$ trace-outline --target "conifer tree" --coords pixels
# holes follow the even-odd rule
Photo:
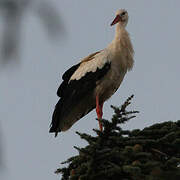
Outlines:
[[[83,148],[77,147],[73,147],[79,151],[79,155],[70,158],[61,164],[68,163],[68,167],[60,168],[55,171],[62,174],[62,180],[138,180],[176,180],[180,179],[180,121],[174,122],[171,121],[162,123],[155,124],[142,130],[136,129],[131,131],[123,130],[120,126],[124,123],[135,117],[135,115],[139,111],[128,111],[126,110],[133,96],[130,96],[121,107],[110,106],[114,109],[114,114],[110,122],[104,119],[102,121],[104,129],[103,132],[93,129],[97,135],[94,137],[85,133],[76,132],[80,137],[88,142],[87,146]]]

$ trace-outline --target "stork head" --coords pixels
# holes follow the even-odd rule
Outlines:
[[[128,13],[125,9],[121,9],[116,12],[116,16],[112,23],[111,22],[111,26],[112,26],[118,23],[120,24],[120,26],[126,27],[126,26],[128,22]]]

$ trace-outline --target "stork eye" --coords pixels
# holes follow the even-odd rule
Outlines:
[[[123,16],[127,13],[125,12],[123,12],[122,11],[121,16]]]

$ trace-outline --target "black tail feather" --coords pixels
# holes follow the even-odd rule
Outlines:
[[[53,113],[52,120],[50,127],[49,133],[50,132],[51,133],[55,133],[55,138],[57,136],[58,132],[62,131],[59,129],[59,121],[60,123],[59,119],[60,120],[62,105],[62,100],[60,99],[56,105]]]

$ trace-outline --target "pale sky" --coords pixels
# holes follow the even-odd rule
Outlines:
[[[2,174],[3,180],[34,180],[38,179],[49,180],[57,180],[61,178],[53,173],[59,167],[61,162],[78,153],[72,146],[78,146],[82,147],[87,144],[74,133],[77,131],[93,134],[92,129],[98,128],[98,124],[95,119],[96,115],[94,111],[89,114],[76,123],[70,130],[64,133],[60,133],[57,138],[48,132],[54,107],[58,99],[56,92],[58,87],[61,82],[61,76],[65,70],[77,62],[83,57],[98,50],[104,49],[114,36],[114,27],[109,27],[112,21],[116,10],[124,7],[129,12],[129,21],[127,29],[131,37],[135,52],[135,65],[132,71],[127,74],[120,88],[112,98],[105,103],[104,108],[104,118],[109,119],[112,115],[111,104],[116,105],[121,105],[127,97],[132,94],[136,95],[129,109],[141,111],[136,118],[124,125],[124,129],[142,128],[160,122],[180,119],[180,85],[179,81],[180,73],[180,59],[179,52],[180,38],[179,34],[180,30],[180,0],[156,0],[146,1],[142,0],[130,1],[115,0],[107,1],[102,1],[93,0],[89,1],[79,0],[51,0],[59,10],[61,16],[66,30],[66,37],[57,40],[55,44],[48,39],[43,28],[36,17],[31,15],[27,16],[23,23],[24,28],[22,38],[21,59],[19,64],[14,69],[10,66],[0,71],[0,132],[2,143],[4,170]]]

